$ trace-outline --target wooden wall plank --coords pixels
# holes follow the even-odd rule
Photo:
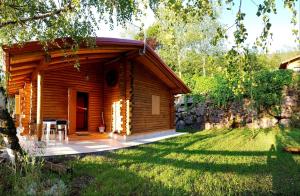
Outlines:
[[[133,133],[149,131],[168,129],[170,128],[170,92],[168,87],[158,78],[146,69],[143,65],[139,64],[135,64],[133,76],[133,87],[132,110],[132,129]],[[159,96],[160,98],[160,113],[152,116],[152,95]]]
[[[103,97],[103,80],[101,76],[101,66],[89,65],[81,65],[80,72],[72,66],[66,67],[63,69],[45,71],[44,82],[44,90],[43,94],[44,98],[44,102],[43,106],[44,112],[44,119],[68,119],[68,89],[71,88],[75,90],[80,92],[84,92],[88,93],[89,97],[88,114],[88,130],[91,131],[96,132],[100,123],[101,112],[103,111],[102,101]],[[36,105],[36,86],[33,86],[33,104],[31,105]],[[36,118],[36,111],[32,111],[32,119]]]

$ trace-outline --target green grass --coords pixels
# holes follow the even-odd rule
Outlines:
[[[252,131],[246,129],[224,130],[214,130],[199,132],[165,140],[151,144],[144,145],[134,148],[121,150],[109,153],[102,156],[87,156],[81,159],[71,162],[74,172],[74,176],[89,175],[96,177],[94,181],[81,192],[86,195],[191,195],[215,195],[240,194],[244,195],[253,194],[282,194],[293,195],[300,194],[300,156],[286,153],[282,151],[282,147],[287,145],[300,146],[300,130],[280,130],[276,128],[274,129],[256,130],[254,139]]]

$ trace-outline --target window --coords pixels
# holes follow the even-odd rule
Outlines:
[[[152,115],[159,115],[160,113],[160,96],[152,95]]]

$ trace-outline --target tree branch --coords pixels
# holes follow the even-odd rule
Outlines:
[[[71,0],[70,3],[59,9],[53,10],[53,11],[42,14],[27,18],[22,18],[18,20],[11,20],[3,22],[0,23],[0,29],[8,25],[12,25],[20,23],[25,23],[31,21],[43,19],[47,18],[52,16],[59,15],[70,10],[73,10],[74,8],[71,3]]]

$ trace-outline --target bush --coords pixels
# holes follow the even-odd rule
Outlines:
[[[43,160],[28,156],[24,155],[26,156],[21,157],[20,165],[17,169],[14,165],[6,164],[1,164],[0,173],[1,177],[0,178],[0,195],[66,195],[68,191],[67,187],[63,181],[59,179],[57,175],[42,169],[43,164]]]
[[[278,115],[280,114],[280,106],[282,102],[283,95],[283,91],[285,86],[291,86],[293,83],[293,72],[290,70],[281,70],[271,71],[266,70],[262,71],[256,72],[253,76],[252,84],[248,84],[249,88],[248,87],[247,97],[252,98],[257,109],[270,110]]]
[[[225,106],[234,99],[234,95],[231,89],[230,88],[229,83],[226,79],[221,76],[218,75],[213,77],[198,76],[194,76],[192,79],[194,85],[195,85],[193,89],[193,100],[196,102],[205,102],[203,101],[208,100],[212,101],[212,104],[220,107]]]

